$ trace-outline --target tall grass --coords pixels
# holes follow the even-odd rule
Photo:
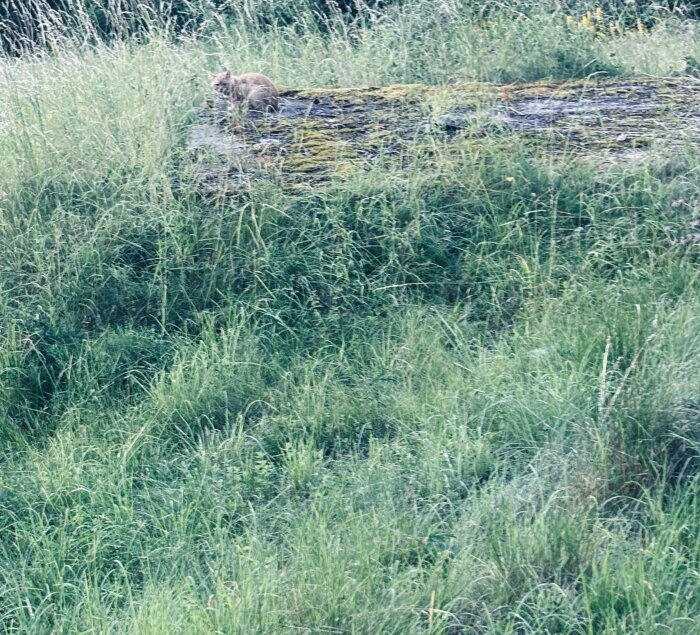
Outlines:
[[[486,139],[480,152],[457,161],[437,144],[434,156],[398,173],[381,167],[323,188],[292,193],[267,185],[240,196],[212,200],[188,191],[184,138],[208,90],[208,73],[224,65],[266,72],[284,87],[476,80],[502,81],[581,77],[593,72],[679,74],[699,47],[694,22],[674,22],[608,39],[566,23],[566,7],[525,19],[500,13],[480,22],[465,20],[464,6],[415,4],[374,15],[366,24],[321,29],[298,23],[264,30],[236,20],[199,39],[133,41],[91,46],[68,42],[49,54],[0,60],[0,630],[7,633],[88,632],[169,633],[689,633],[698,630],[700,345],[697,247],[682,243],[698,213],[698,160],[691,148],[675,157],[605,168],[573,159],[532,158],[525,147]]]

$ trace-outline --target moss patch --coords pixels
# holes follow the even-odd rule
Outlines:
[[[242,179],[265,176],[291,184],[322,181],[366,169],[380,158],[404,160],[438,144],[448,153],[499,139],[506,141],[513,136],[528,142],[535,151],[575,151],[590,157],[641,157],[648,146],[659,141],[671,144],[697,140],[700,135],[700,86],[681,80],[665,81],[608,79],[596,82],[588,80],[495,86],[486,84],[458,84],[450,86],[397,85],[383,88],[371,88],[295,90],[283,92],[279,113],[250,114],[244,120],[212,101],[207,104],[193,130],[188,148],[200,156],[200,180],[207,189],[220,188],[222,181],[233,188]]]

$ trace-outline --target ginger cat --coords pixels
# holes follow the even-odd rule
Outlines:
[[[245,73],[235,77],[229,70],[213,75],[212,85],[215,91],[222,93],[234,102],[244,104],[251,110],[263,112],[270,109],[277,110],[279,102],[279,91],[267,76],[257,73]]]

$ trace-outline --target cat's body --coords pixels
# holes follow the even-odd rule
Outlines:
[[[270,110],[277,110],[279,103],[279,91],[267,76],[257,73],[247,73],[235,76],[229,70],[215,74],[212,81],[212,85],[215,91],[224,95],[234,103],[246,106],[249,110],[263,112]]]

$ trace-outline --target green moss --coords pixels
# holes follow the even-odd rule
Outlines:
[[[682,130],[697,132],[700,119],[697,107],[700,87],[673,81],[607,79],[599,82],[588,80],[503,85],[461,83],[447,86],[401,85],[377,88],[312,89],[283,92],[283,108],[279,113],[247,119],[234,125],[219,120],[216,125],[235,142],[245,144],[242,159],[242,171],[263,169],[280,175],[283,181],[290,183],[322,180],[364,169],[379,158],[403,164],[406,159],[420,154],[440,152],[448,157],[464,151],[465,143],[473,153],[484,143],[517,143],[538,153],[544,151],[573,151],[590,157],[597,155],[640,156],[640,151],[660,137],[672,141],[682,138]]]
[[[293,132],[288,156],[282,162],[283,169],[299,172],[333,171],[346,170],[351,166],[350,160],[357,158],[357,153],[350,142],[343,139],[337,134],[332,134],[327,130],[318,130],[307,122]]]

